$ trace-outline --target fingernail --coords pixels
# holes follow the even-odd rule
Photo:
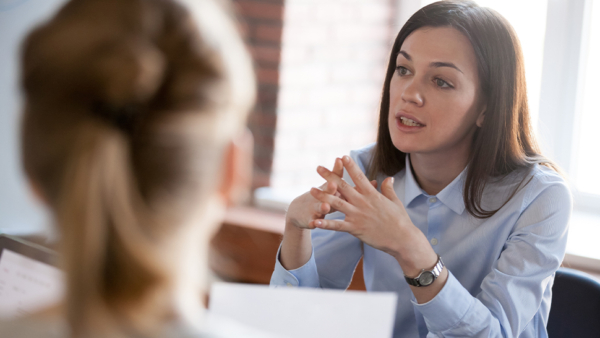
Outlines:
[[[317,226],[323,225],[321,224],[323,223],[319,220],[317,220],[313,223]]]
[[[394,184],[394,177],[392,177],[391,180],[391,184]]]
[[[348,163],[350,160],[349,156],[345,155],[342,159],[344,163]]]

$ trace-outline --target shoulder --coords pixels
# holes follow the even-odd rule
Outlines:
[[[550,203],[550,207],[566,208],[570,208],[572,201],[571,193],[568,185],[564,178],[558,173],[552,169],[542,165],[536,164],[531,167],[517,169],[507,175],[500,178],[490,180],[486,186],[484,194],[485,203],[496,209],[502,206],[504,202],[509,200],[510,207],[521,213],[533,206],[543,203]]]
[[[515,206],[518,211],[518,219],[513,230],[519,233],[525,231],[547,236],[554,236],[563,234],[568,230],[568,225],[572,210],[572,197],[568,183],[565,180],[560,174],[545,166],[541,165],[535,165],[525,171],[524,175],[515,175],[521,183],[519,189],[514,196],[514,203],[508,203]]]
[[[572,205],[572,195],[568,184],[564,178],[558,173],[552,169],[542,165],[535,165],[528,174],[526,190],[523,200],[523,209],[527,208],[534,204],[544,203],[549,207],[562,208],[566,208],[570,209]]]
[[[350,151],[349,155],[357,164],[363,172],[366,172],[368,169],[372,158],[376,143],[372,143],[364,147],[354,150]]]

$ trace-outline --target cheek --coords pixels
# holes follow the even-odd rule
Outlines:
[[[390,82],[390,88],[389,93],[390,91],[389,102],[389,108],[388,121],[392,121],[395,120],[395,114],[401,105],[402,99],[402,95],[404,88],[403,84],[395,75]]]
[[[474,126],[478,115],[474,103],[475,99],[474,95],[464,95],[444,98],[438,97],[440,99],[435,102],[430,102],[433,109],[431,110],[433,117],[431,126],[434,131],[440,135],[446,135],[446,137],[451,137],[451,134],[463,134]]]
[[[391,107],[396,103],[400,101],[401,99],[403,88],[401,81],[399,80],[397,76],[393,76],[390,82],[390,90],[389,88],[390,96],[390,107]]]

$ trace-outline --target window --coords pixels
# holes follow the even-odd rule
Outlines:
[[[600,2],[590,2],[591,7],[589,13],[590,17],[588,30],[589,34],[585,35],[587,44],[584,48],[583,72],[582,87],[582,101],[579,122],[575,133],[576,145],[573,155],[574,159],[574,176],[576,189],[583,194],[600,195],[600,177],[599,173],[600,163],[600,134],[598,130],[600,123],[600,106],[597,101],[600,90],[600,64],[596,61],[600,59]],[[596,206],[600,209],[600,205]]]

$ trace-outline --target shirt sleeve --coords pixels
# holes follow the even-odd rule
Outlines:
[[[291,287],[296,287],[300,286],[305,287],[312,287],[316,288],[319,287],[319,278],[314,257],[314,249],[308,262],[299,268],[292,270],[286,270],[282,265],[279,258],[280,256],[281,244],[277,252],[275,268],[270,281],[270,287],[275,288],[284,286]]]
[[[450,272],[446,283],[440,292],[429,302],[422,304],[413,303],[415,307],[423,316],[429,332],[429,337],[516,337],[520,335],[541,309],[543,323],[537,323],[541,330],[545,330],[550,309],[551,291],[555,273],[562,261],[565,253],[569,219],[572,207],[571,195],[566,185],[562,183],[550,185],[534,197],[521,213],[509,237],[499,258],[481,284],[481,292],[474,297],[463,287],[454,275]]]
[[[350,234],[320,229],[313,229],[311,235],[313,250],[311,256],[308,262],[301,267],[293,270],[286,270],[279,261],[281,245],[277,253],[275,268],[270,281],[270,286],[274,288],[284,286],[292,287],[296,286],[305,287],[320,287],[327,288],[346,289],[350,283],[356,267],[362,255],[362,242]],[[344,214],[337,212],[325,217],[328,219],[343,219]]]
[[[347,233],[333,231],[321,229],[314,229],[311,233],[311,237],[313,249],[310,260],[304,265],[296,270],[286,270],[280,263],[280,255],[281,245],[277,253],[275,268],[270,281],[270,287],[290,286],[331,288],[338,289],[345,289],[349,286],[358,263],[363,254],[362,241]],[[373,144],[358,151],[352,151],[350,155],[362,171],[367,172],[364,163],[370,158],[368,153],[373,146]],[[344,219],[345,215],[339,211],[326,215],[325,219]],[[354,185],[348,173],[344,171],[343,177],[350,185]]]

